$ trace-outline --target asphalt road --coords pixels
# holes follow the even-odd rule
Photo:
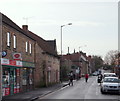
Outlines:
[[[74,85],[72,86],[67,86],[54,92],[40,98],[35,101],[41,101],[41,99],[107,99],[105,100],[109,99],[112,99],[114,101],[119,101],[120,99],[120,95],[114,94],[101,94],[100,90],[100,86],[97,82],[97,77],[95,76],[91,76],[93,77],[90,77],[87,83],[85,81],[83,77],[82,79],[78,81],[74,81]]]

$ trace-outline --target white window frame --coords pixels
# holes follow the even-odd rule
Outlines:
[[[28,41],[26,41],[26,52],[28,52]]]
[[[16,48],[17,46],[16,39],[16,35],[13,35],[13,48]]]
[[[10,32],[7,32],[7,46],[10,47]]]
[[[32,44],[30,42],[29,47],[29,51],[31,55],[32,53]]]

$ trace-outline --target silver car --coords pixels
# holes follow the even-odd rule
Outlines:
[[[101,93],[109,92],[120,93],[120,79],[119,81],[118,77],[105,77],[102,82],[101,85]]]

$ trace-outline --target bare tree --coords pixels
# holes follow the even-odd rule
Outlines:
[[[115,59],[116,59],[118,55],[118,51],[116,50],[110,50],[106,55],[104,59],[105,64],[113,65],[115,61]]]

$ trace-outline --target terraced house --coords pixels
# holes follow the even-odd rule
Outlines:
[[[1,62],[2,67],[1,69],[2,71],[0,75],[2,76],[2,95],[4,96],[8,96],[12,95],[16,93],[28,91],[35,88],[36,87],[44,86],[48,86],[51,84],[59,82],[59,58],[57,54],[56,45],[56,40],[50,40],[48,41],[43,39],[30,31],[28,31],[28,26],[26,25],[23,26],[23,28],[21,28],[10,19],[6,16],[3,14],[1,14],[1,34],[0,32],[1,40],[2,40],[0,45],[2,53]]]

